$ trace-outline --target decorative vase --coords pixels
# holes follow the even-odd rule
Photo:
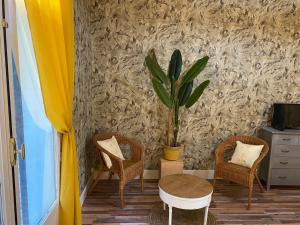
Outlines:
[[[165,146],[164,149],[164,159],[171,161],[176,161],[180,156],[180,154],[182,150],[182,146],[173,147],[169,146]]]

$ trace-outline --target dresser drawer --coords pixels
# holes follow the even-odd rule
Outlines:
[[[300,145],[275,145],[272,150],[275,156],[294,157],[300,157]]]
[[[300,185],[300,169],[272,169],[271,174],[271,185]]]
[[[300,156],[299,158],[295,157],[274,157],[274,159],[272,161],[272,168],[299,168],[300,170]]]
[[[274,144],[285,145],[298,145],[299,143],[299,136],[297,135],[291,135],[285,134],[287,135],[274,135],[273,138],[273,142]]]

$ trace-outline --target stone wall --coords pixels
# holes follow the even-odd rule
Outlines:
[[[81,193],[91,173],[91,169],[94,165],[93,155],[94,149],[90,147],[90,142],[93,130],[91,117],[92,119],[91,82],[92,69],[91,58],[91,38],[89,28],[89,10],[85,0],[74,0],[74,5],[75,38],[75,81],[73,105],[73,122],[76,135],[77,148],[77,152],[79,172],[80,187]]]
[[[181,127],[179,139],[185,146],[185,169],[213,169],[214,158],[213,153],[215,146],[230,135],[239,134],[254,134],[259,127],[267,125],[270,119],[270,107],[273,102],[300,102],[300,1],[284,0],[279,1],[267,0],[239,1],[235,0],[222,1],[202,0],[141,0],[137,1],[127,0],[89,0],[91,6],[89,10],[92,65],[91,86],[92,99],[91,106],[92,130],[113,130],[134,138],[146,146],[146,169],[157,169],[165,138],[166,118],[166,111],[153,91],[148,72],[142,63],[149,49],[155,48],[160,65],[166,69],[173,50],[177,48],[182,51],[185,70],[197,59],[207,54],[210,59],[207,67],[197,80],[198,84],[206,78],[212,82],[199,101],[192,108],[181,113]],[[84,87],[81,98],[86,95]],[[79,51],[79,59],[83,57]]]

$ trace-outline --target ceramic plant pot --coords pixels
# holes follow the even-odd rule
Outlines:
[[[180,156],[180,154],[182,150],[182,146],[173,147],[169,146],[165,146],[164,149],[164,159],[172,161],[176,161]]]

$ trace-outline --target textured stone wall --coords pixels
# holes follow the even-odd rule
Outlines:
[[[77,148],[78,164],[79,170],[80,190],[83,190],[91,173],[91,169],[94,165],[93,155],[94,151],[90,144],[93,129],[92,126],[91,87],[92,64],[91,63],[91,38],[89,28],[89,10],[85,0],[74,0],[74,12],[75,34],[75,81],[73,105],[73,122],[76,135]]]
[[[267,0],[240,1],[236,0],[221,1],[203,0],[109,0],[90,0],[91,7],[89,13],[90,25],[91,53],[79,51],[79,58],[86,58],[85,54],[92,54],[92,75],[82,79],[91,79],[92,107],[91,117],[93,130],[113,130],[134,138],[146,146],[146,169],[157,169],[165,138],[166,110],[155,95],[151,85],[148,72],[143,65],[144,58],[150,48],[155,48],[161,66],[166,69],[173,50],[177,48],[181,50],[186,70],[195,60],[206,55],[210,56],[208,66],[198,79],[198,83],[208,78],[212,82],[198,103],[188,110],[184,110],[181,115],[181,127],[179,139],[185,146],[185,169],[202,169],[213,168],[213,152],[216,145],[229,136],[235,134],[254,134],[257,128],[268,124],[270,117],[270,107],[273,102],[300,102],[300,1],[284,0],[279,1]],[[81,98],[87,97],[86,88],[81,85],[82,94]],[[90,61],[79,65],[83,70]],[[79,133],[78,143],[83,139]],[[90,112],[80,117],[90,116]],[[80,41],[79,45],[84,45],[84,41]],[[78,22],[81,26],[85,23]]]

